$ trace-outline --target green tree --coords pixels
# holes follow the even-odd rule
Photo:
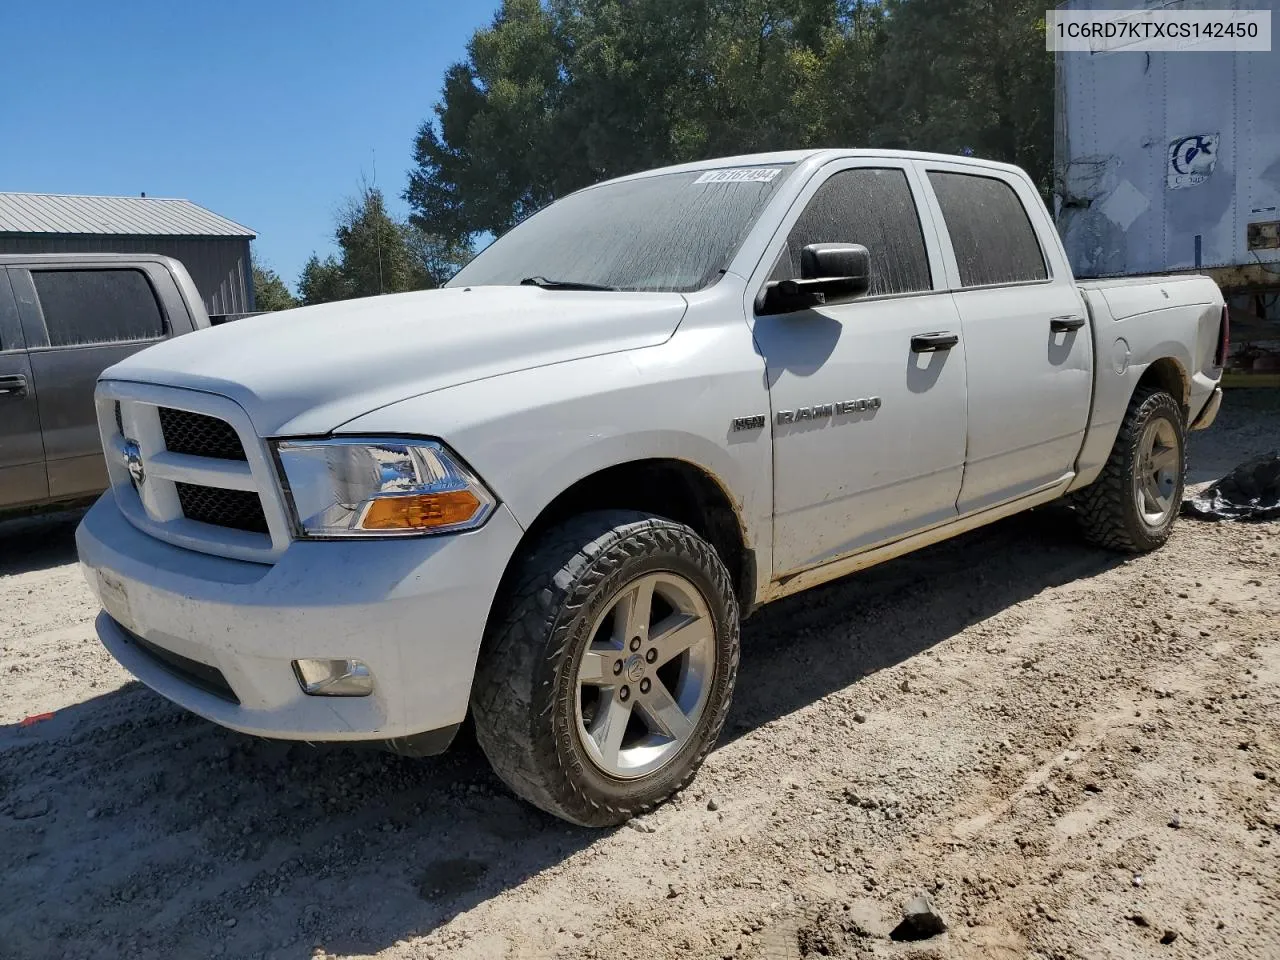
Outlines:
[[[343,275],[342,267],[337,258],[331,255],[322,260],[314,252],[304,266],[298,282],[299,297],[304,305],[311,305],[347,299],[353,296]]]
[[[764,150],[820,146],[888,146],[961,152],[1016,162],[1045,180],[1052,153],[1052,59],[1044,50],[1043,9],[1021,0],[700,0],[505,0],[490,25],[474,33],[464,59],[447,69],[440,101],[418,131],[406,195],[415,225],[449,242],[465,244],[481,232],[499,233],[559,196],[598,180],[669,163]]]
[[[557,31],[556,22],[537,0],[505,0],[490,28],[478,30],[468,44],[466,60],[452,65],[444,75],[443,100],[434,107],[435,119],[421,125],[415,143],[416,168],[411,172],[405,196],[415,211],[414,222],[424,230],[460,242],[481,231],[500,232],[549,201],[584,183],[582,163],[562,141],[575,139],[560,101],[570,79],[565,75],[566,39]]]
[[[439,234],[426,231],[412,221],[402,225],[406,247],[409,253],[416,276],[415,287],[425,289],[439,287],[449,280],[472,256],[471,246],[465,242],[447,239]]]
[[[406,198],[414,209],[414,222],[451,240],[464,241],[481,232],[500,233],[558,196],[598,180],[659,165],[745,151],[840,143],[867,136],[871,98],[866,91],[880,17],[878,5],[846,0],[549,0],[505,0],[490,26],[475,32],[464,60],[449,67],[434,117],[419,128]]]
[[[339,252],[322,260],[315,253],[307,262],[297,285],[303,303],[309,304],[435,287],[447,280],[469,256],[469,248],[464,244],[444,239],[413,224],[396,219],[387,211],[383,194],[376,188],[363,183],[358,194],[344,202],[337,215],[334,236]]]
[[[876,71],[874,85],[882,94],[882,116],[874,134],[878,145],[953,153],[969,150],[978,156],[1017,164],[1025,168],[1047,193],[1051,175],[1053,148],[1053,56],[1045,50],[1044,4],[1030,0],[887,0],[884,49]]]
[[[384,196],[379,189],[364,184],[357,196],[347,201],[338,216],[335,238],[341,253],[340,270],[350,296],[359,297],[406,291],[422,287],[423,279],[409,250],[404,226],[387,213]]]
[[[254,255],[251,260],[255,307],[258,311],[275,311],[288,309],[298,306],[298,302],[276,271],[264,265]]]

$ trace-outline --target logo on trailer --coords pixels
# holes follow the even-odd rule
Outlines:
[[[1182,189],[1199,185],[1207,181],[1214,171],[1218,154],[1219,135],[1215,133],[1186,136],[1170,143],[1166,186],[1170,189]]]

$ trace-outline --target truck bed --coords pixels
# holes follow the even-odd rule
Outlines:
[[[1113,321],[1179,306],[1214,303],[1221,297],[1216,284],[1207,276],[1196,274],[1172,274],[1077,281],[1087,300],[1092,292],[1104,299]]]

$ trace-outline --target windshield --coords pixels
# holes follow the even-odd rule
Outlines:
[[[511,285],[537,280],[540,285],[577,284],[631,291],[692,292],[713,283],[728,266],[746,234],[789,170],[786,164],[763,167],[734,168],[666,174],[607,184],[577,192],[548,206],[503,235],[460,271],[446,286]]]

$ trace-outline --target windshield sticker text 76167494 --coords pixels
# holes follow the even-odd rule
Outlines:
[[[698,184],[709,183],[769,183],[782,171],[777,168],[737,168],[708,171],[700,175],[694,182]]]

